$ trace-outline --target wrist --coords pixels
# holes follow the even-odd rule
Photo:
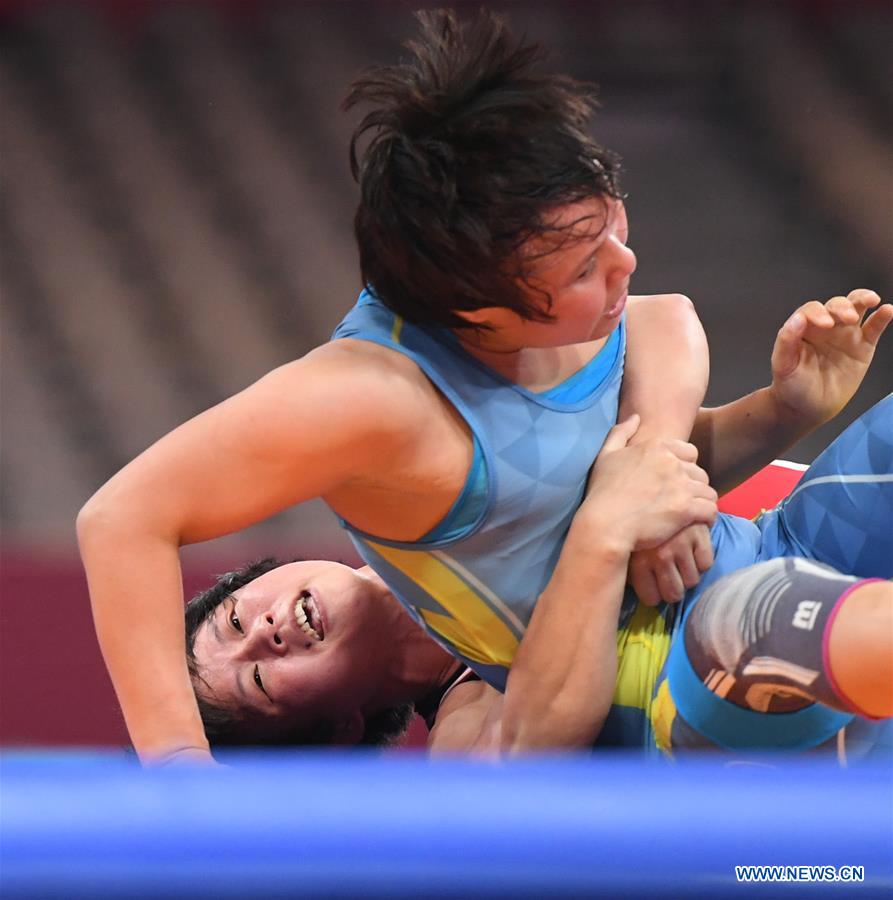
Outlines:
[[[636,536],[621,518],[608,521],[602,517],[582,516],[578,513],[571,525],[564,543],[559,561],[560,568],[563,561],[568,569],[579,566],[581,560],[589,560],[588,569],[595,559],[601,565],[609,567],[625,565],[635,546]]]
[[[767,403],[771,411],[769,417],[772,424],[772,428],[776,433],[785,435],[791,443],[812,431],[822,423],[797,408],[786,400],[779,388],[777,383],[774,379],[771,385],[763,389],[767,399]]]
[[[593,527],[592,523],[581,529],[576,521],[568,534],[550,583],[553,587],[561,587],[565,582],[574,593],[587,592],[592,596],[602,596],[601,588],[616,574],[622,584],[636,540],[616,523],[599,528]]]

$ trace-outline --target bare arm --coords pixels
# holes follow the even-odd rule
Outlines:
[[[207,745],[187,673],[184,650],[182,592],[178,547],[236,531],[301,501],[324,494],[399,451],[394,432],[381,427],[392,418],[376,410],[377,398],[350,376],[349,368],[332,361],[332,354],[311,356],[276,370],[245,391],[193,419],[159,441],[112,478],[85,506],[78,517],[78,538],[87,575],[97,636],[135,748],[142,759],[162,757],[184,750],[197,756],[207,755]],[[360,389],[366,394],[364,403],[355,402]],[[364,447],[359,466],[355,446]]]
[[[692,521],[710,522],[715,515],[715,493],[707,484],[706,475],[694,465],[695,448],[681,442],[653,442],[617,451],[633,432],[628,422],[614,429],[596,466],[587,496],[573,522],[552,578],[539,599],[511,668],[504,698],[491,690],[461,685],[441,714],[429,745],[435,750],[463,749],[487,753],[511,753],[537,749],[587,747],[595,740],[610,706],[616,675],[616,631],[629,554],[634,548],[652,546]]]
[[[699,450],[699,461],[720,493],[726,492],[786,451],[792,444],[837,414],[854,394],[870,364],[879,339],[893,317],[893,308],[885,304],[865,321],[865,313],[881,302],[873,291],[856,290],[847,297],[834,297],[825,304],[812,301],[800,307],[780,329],[772,355],[773,384],[722,407],[699,410],[690,438]],[[630,580],[641,600],[648,604],[679,600],[712,563],[712,548],[706,530],[694,525],[659,548],[634,554],[630,564]]]
[[[801,438],[834,417],[854,395],[870,365],[881,336],[893,318],[893,306],[883,303],[875,292],[859,288],[846,297],[836,296],[823,304],[813,300],[801,306],[779,330],[772,355],[772,384],[723,407],[701,410],[691,436],[701,452],[702,463],[720,492],[730,489],[773,460]],[[874,314],[864,318],[874,308]]]
[[[701,409],[691,433],[691,441],[698,447],[703,466],[711,474],[711,481],[720,493],[727,492],[776,459],[801,438],[811,432],[820,423],[807,421],[791,414],[779,405],[771,388],[765,387],[721,407]]]
[[[445,700],[428,740],[429,752],[466,752],[491,756],[541,749],[572,749],[592,745],[608,713],[616,679],[616,630],[624,590],[628,554],[619,543],[605,542],[602,546],[587,540],[583,529],[571,529],[551,582],[539,598],[526,633],[513,662],[505,696],[481,681],[457,686]]]
[[[631,298],[628,316],[629,336],[620,417],[634,412],[641,414],[642,422],[632,444],[655,438],[676,438],[688,440],[706,391],[709,375],[709,352],[703,328],[691,301],[680,293]],[[661,546],[631,554],[627,578],[641,600],[654,605],[662,599],[680,600],[686,589],[697,584],[701,574],[713,564],[713,553],[709,529],[700,523],[687,527]]]
[[[632,442],[640,443],[652,438],[676,438],[687,441],[706,392],[709,376],[709,352],[705,334],[692,302],[681,294],[630,297],[627,312],[628,340],[618,420],[623,421],[634,413],[640,415],[641,425]]]

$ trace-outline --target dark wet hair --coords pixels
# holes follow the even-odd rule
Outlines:
[[[256,722],[227,706],[216,704],[197,687],[204,682],[194,654],[195,637],[199,628],[222,602],[233,593],[250,582],[285,563],[272,557],[266,557],[236,570],[219,576],[213,586],[193,597],[186,606],[185,623],[187,662],[206,735],[212,747],[229,746],[287,746],[328,744],[332,742],[332,733],[326,724],[308,728],[306,724],[283,723],[282,729],[270,731],[259,727]],[[366,746],[387,746],[395,743],[403,736],[414,713],[414,706],[410,703],[386,709],[366,717],[364,733],[359,743]]]
[[[528,319],[549,320],[547,294],[545,310],[521,290],[528,274],[519,248],[532,237],[546,237],[551,252],[571,237],[572,224],[558,229],[544,216],[551,208],[595,197],[620,197],[618,157],[596,144],[586,131],[596,104],[595,86],[565,76],[540,72],[543,48],[514,40],[503,18],[485,10],[466,23],[449,10],[419,11],[420,35],[406,44],[410,57],[403,63],[370,69],[353,82],[343,106],[372,105],[354,132],[350,149],[351,167],[362,193],[354,223],[363,280],[391,310],[413,322],[451,327],[470,327],[456,312],[495,306],[508,307]],[[361,154],[357,145],[368,136],[369,142]]]

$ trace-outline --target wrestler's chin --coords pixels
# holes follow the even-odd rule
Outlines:
[[[603,313],[596,324],[589,341],[599,340],[608,336],[618,327],[622,319],[622,315],[627,303],[627,295],[625,292],[622,297]]]

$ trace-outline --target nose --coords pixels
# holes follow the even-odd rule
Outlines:
[[[614,235],[610,239],[612,248],[614,265],[619,275],[625,278],[630,277],[635,271],[637,267],[637,258],[633,250]]]
[[[257,616],[248,633],[243,643],[245,653],[255,658],[262,655],[271,654],[278,656],[284,655],[287,651],[287,645],[271,613],[264,613]]]

